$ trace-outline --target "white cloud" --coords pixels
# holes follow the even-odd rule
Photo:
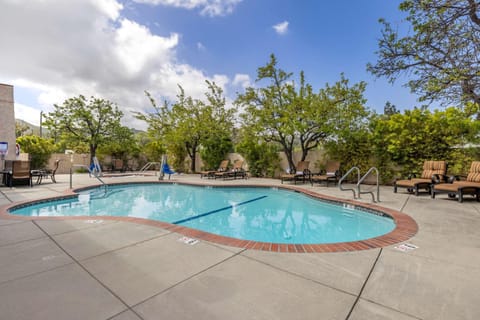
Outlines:
[[[272,27],[279,35],[283,35],[287,33],[288,29],[289,23],[288,21],[284,21],[282,22],[277,24]]]
[[[131,77],[142,71],[145,71],[145,67],[153,60],[157,57],[163,57],[161,58],[168,61],[172,59],[173,49],[178,45],[178,34],[173,34],[168,38],[159,37],[151,34],[149,29],[134,22],[123,18],[120,22],[120,27],[116,30],[114,40],[114,51],[118,58],[120,63],[125,66],[125,70]]]
[[[245,89],[245,88],[253,86],[251,82],[250,76],[247,74],[236,74],[232,83],[235,86],[240,86]]]
[[[94,1],[93,4],[95,5],[103,12],[110,18],[108,19],[115,20],[119,18],[120,12],[123,8],[123,5],[119,3],[115,0],[105,0],[101,1]]]
[[[206,90],[205,78],[214,81],[221,86],[225,86],[229,81],[225,75],[209,75],[188,64],[177,62],[176,49],[181,39],[180,35],[173,33],[167,36],[154,35],[146,26],[122,17],[122,5],[114,0],[32,0],[27,7],[19,1],[3,1],[0,13],[0,39],[2,39],[2,49],[0,63],[0,82],[12,84],[36,94],[37,105],[16,107],[16,117],[29,121],[33,110],[38,114],[40,110],[53,111],[53,104],[60,104],[66,99],[80,94],[107,99],[118,104],[125,115],[125,124],[139,128],[145,128],[146,124],[134,118],[131,113],[132,110],[143,112],[152,108],[144,94],[144,90],[149,90],[154,96],[174,99],[178,91],[177,84],[181,84],[187,94],[197,98],[203,98]]]
[[[42,111],[32,107],[17,103],[14,104],[14,109],[15,115],[20,114],[24,115],[21,119],[37,126],[39,126],[40,120],[40,112]],[[18,118],[17,115],[16,118]]]
[[[200,8],[200,13],[211,17],[216,16],[221,16],[232,13],[236,5],[244,0],[134,0],[135,2],[140,3],[144,3],[154,5],[158,5],[171,6],[190,10]]]
[[[200,42],[197,42],[197,49],[200,51],[206,51],[206,47]]]

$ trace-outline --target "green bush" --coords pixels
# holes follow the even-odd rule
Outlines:
[[[38,136],[30,135],[28,136],[23,136],[19,137],[16,141],[20,145],[22,152],[28,153],[30,157],[31,163],[31,169],[39,169],[44,168],[47,164],[50,157],[54,150],[54,142],[50,139],[46,139]]]
[[[274,144],[271,143],[259,142],[251,136],[244,136],[236,146],[237,152],[241,154],[246,160],[248,164],[250,175],[256,177],[274,177],[276,171],[280,166],[280,159],[278,155],[278,151]]]
[[[232,151],[233,147],[233,143],[229,137],[212,137],[202,143],[202,148],[200,153],[202,160],[204,164],[204,170],[215,170],[218,166],[221,161],[225,159],[228,153]]]

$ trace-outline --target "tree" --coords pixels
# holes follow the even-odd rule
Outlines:
[[[400,10],[408,14],[406,21],[412,26],[413,34],[401,37],[396,29],[383,19],[379,20],[383,25],[382,36],[379,40],[378,61],[374,64],[367,64],[367,70],[378,77],[385,77],[392,83],[401,75],[407,75],[414,78],[407,83],[413,93],[420,94],[420,101],[431,101],[436,100],[448,103],[463,104],[469,101],[480,105],[480,19],[478,15],[480,2],[473,0],[405,0],[400,5]]]
[[[161,106],[157,106],[156,102],[152,96],[147,92],[146,93],[154,109],[154,112],[145,114],[140,113],[136,113],[136,117],[147,122],[149,126],[149,132],[154,135],[163,140],[168,150],[176,155],[176,160],[184,162],[181,156],[186,153],[190,160],[190,171],[195,172],[196,170],[195,161],[201,145],[209,139],[217,137],[224,137],[230,134],[233,124],[233,116],[234,110],[225,108],[225,99],[223,95],[223,90],[213,82],[206,81],[209,90],[205,94],[207,100],[203,101],[186,96],[184,89],[179,85],[180,92],[177,96],[177,101],[172,104],[167,101]]]
[[[53,112],[46,115],[45,126],[54,132],[58,132],[63,139],[67,140],[70,144],[74,145],[83,143],[88,144],[91,158],[91,163],[96,155],[97,148],[114,137],[117,129],[121,126],[120,121],[123,115],[116,105],[107,100],[91,97],[89,102],[83,95],[65,100],[62,105],[54,105],[55,109]]]
[[[240,133],[239,141],[236,147],[237,152],[241,153],[247,160],[250,174],[255,177],[268,177],[273,178],[275,174],[276,170],[280,168],[280,159],[278,153],[278,145],[270,142],[270,143],[263,141],[256,136],[255,132],[246,127],[243,127]]]
[[[17,138],[22,136],[26,135],[28,131],[32,131],[31,129],[26,123],[17,121],[15,123],[15,133]]]
[[[322,143],[330,139],[334,138],[340,127],[346,128],[352,125],[352,116],[355,110],[362,106],[365,101],[363,94],[365,83],[360,83],[350,87],[342,73],[341,80],[332,86],[328,85],[315,94],[311,86],[305,82],[304,72],[300,72],[300,84],[298,89],[290,79],[292,75],[277,67],[277,61],[274,55],[271,55],[269,63],[264,67],[260,67],[257,72],[257,81],[268,80],[268,86],[259,88],[247,88],[245,93],[238,96],[236,104],[244,108],[245,112],[242,116],[247,127],[251,128],[264,142],[274,142],[279,144],[286,156],[290,169],[296,170],[293,158],[294,147],[298,146],[302,150],[301,161],[305,160],[309,151],[317,147]]]
[[[266,142],[274,142],[280,144],[286,156],[290,168],[296,171],[293,155],[295,144],[300,142],[302,150],[302,160],[305,160],[308,151],[315,147],[324,135],[323,131],[318,126],[322,124],[314,117],[323,114],[319,111],[312,115],[311,110],[319,110],[313,105],[316,101],[311,86],[306,84],[303,71],[300,76],[300,90],[296,89],[294,83],[290,81],[292,74],[277,67],[277,58],[272,54],[268,63],[263,67],[258,68],[256,82],[267,80],[269,85],[258,89],[251,87],[247,88],[244,94],[238,95],[235,103],[246,111],[242,115],[245,125],[255,132],[258,137]]]
[[[127,161],[129,156],[135,156],[139,154],[140,150],[139,146],[135,138],[134,134],[130,128],[123,126],[118,126],[114,131],[111,139],[98,147],[98,153],[106,155],[111,155],[118,159],[123,159],[121,160]]]
[[[161,158],[162,155],[166,153],[165,147],[161,140],[157,139],[153,136],[152,136],[151,132],[147,131],[148,132],[140,132],[135,136],[136,142],[143,154],[145,155],[148,162],[158,162]]]
[[[226,136],[212,136],[208,138],[203,141],[201,151],[200,150],[202,161],[204,164],[205,170],[213,170],[217,169],[218,165],[233,148],[233,144],[229,134]]]
[[[50,157],[54,150],[54,145],[52,140],[43,138],[33,135],[27,135],[16,138],[16,141],[20,146],[23,151],[29,154],[31,162],[31,169],[40,169],[45,167]]]
[[[384,107],[384,115],[389,116],[399,113],[399,111],[396,106],[391,103],[388,101],[387,101]]]
[[[476,141],[480,126],[479,122],[472,119],[472,115],[479,111],[475,108],[465,111],[454,107],[450,107],[444,110],[431,112],[425,107],[404,111],[404,114],[395,114],[388,117],[378,116],[372,120],[372,134],[371,143],[374,148],[373,154],[385,160],[388,158],[396,164],[403,167],[403,174],[412,173],[420,173],[424,160],[447,160],[450,166],[455,165],[458,159],[456,150],[462,147],[468,142]]]
[[[320,91],[321,100],[331,107],[329,107],[330,112],[327,122],[329,134],[325,142],[325,148],[330,158],[341,161],[342,167],[346,170],[353,166],[357,166],[366,169],[370,164],[370,148],[368,144],[368,120],[369,112],[364,105],[366,101],[363,95],[366,85],[364,81],[350,86],[348,80],[342,74],[341,79],[333,85],[327,84],[325,88]]]

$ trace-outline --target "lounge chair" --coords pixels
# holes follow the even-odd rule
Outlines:
[[[434,185],[431,191],[431,197],[434,198],[436,193],[448,193],[451,198],[458,196],[458,200],[460,203],[463,202],[463,195],[469,194],[475,196],[477,201],[480,201],[480,161],[474,161],[471,165],[470,170],[465,180],[461,180],[462,177],[458,176],[451,177],[449,180],[449,183],[442,183]]]
[[[306,179],[310,179],[310,170],[308,169],[310,161],[299,161],[297,164],[296,168],[296,172],[291,173],[282,175],[281,178],[282,185],[284,181],[294,181],[295,185],[297,181],[301,180],[305,183]]]
[[[232,169],[227,171],[222,172],[218,172],[214,174],[215,179],[219,178],[223,178],[224,180],[228,178],[235,178],[233,179],[241,178],[246,179],[247,177],[246,171],[243,169],[243,165],[244,161],[242,160],[239,160],[235,161]]]
[[[394,183],[394,193],[396,193],[399,187],[403,188],[407,188],[407,191],[414,192],[417,197],[419,193],[419,189],[426,189],[429,193],[432,185],[444,181],[447,169],[447,163],[444,161],[424,161],[423,171],[420,178],[415,178],[413,175],[408,177],[408,179],[400,180],[396,180]]]
[[[212,170],[202,171],[200,172],[200,176],[201,178],[206,177],[210,179],[211,178],[215,178],[215,174],[220,172],[224,172],[227,171],[229,163],[229,160],[222,160],[217,170]]]
[[[32,181],[32,177],[30,169],[30,161],[13,161],[12,165],[12,169],[8,176],[7,181],[8,179],[8,184],[11,188],[15,182],[19,181],[23,182],[27,182],[29,186],[33,187]]]
[[[325,170],[322,170],[319,174],[315,174],[310,177],[311,182],[312,186],[314,182],[326,182],[326,186],[328,187],[329,182],[333,182],[335,184],[337,183],[341,175],[340,170],[340,162],[338,161],[328,161],[326,165]]]

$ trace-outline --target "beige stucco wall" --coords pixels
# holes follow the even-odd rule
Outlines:
[[[8,160],[15,160],[15,145],[16,141],[15,132],[15,125],[14,102],[14,90],[13,86],[5,84],[0,84],[0,141],[4,141],[8,142],[8,146],[9,148],[8,153],[5,159]]]

